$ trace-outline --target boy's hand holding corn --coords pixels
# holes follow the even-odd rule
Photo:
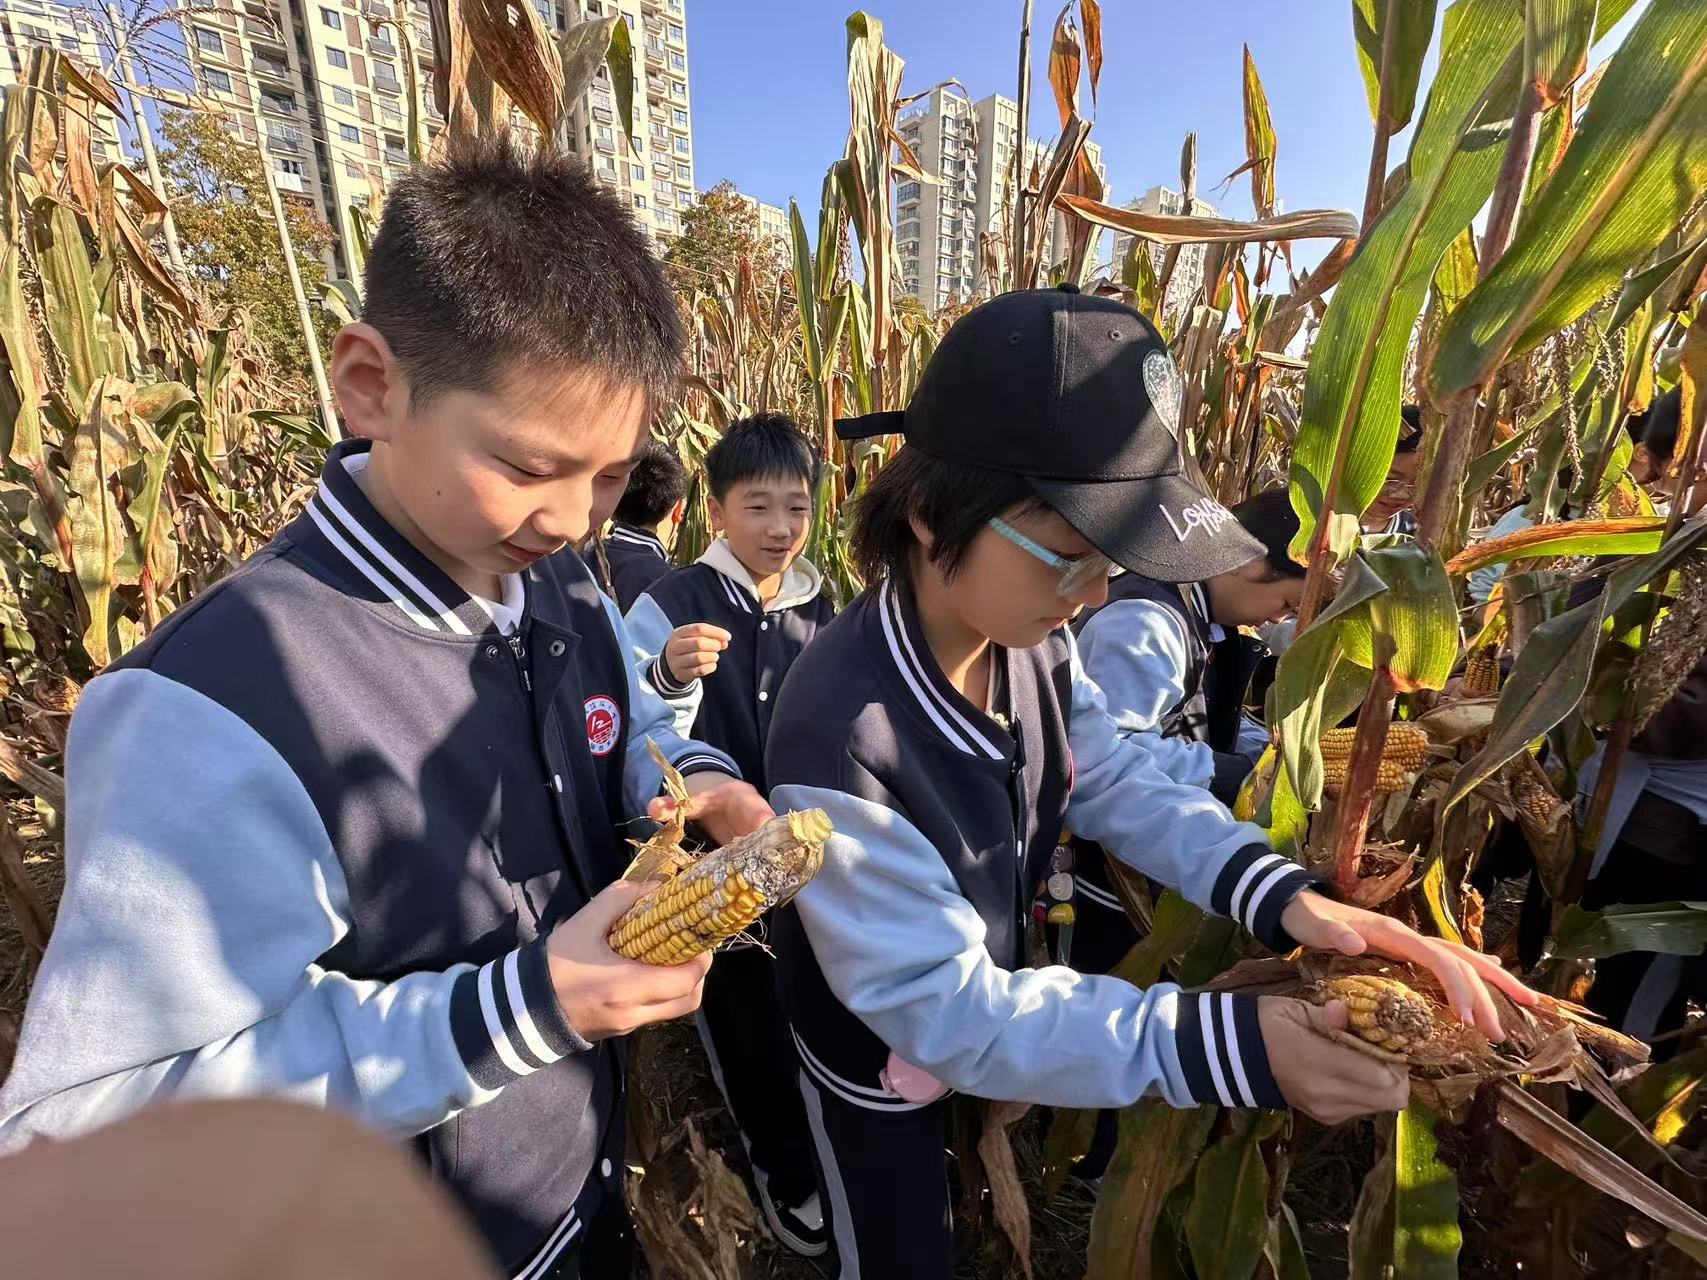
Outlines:
[[[694,1012],[700,1004],[704,979],[713,958],[710,951],[671,967],[651,965],[619,957],[606,942],[607,933],[618,918],[655,884],[620,881],[613,883],[553,931],[546,943],[551,977],[560,1004],[573,1029],[590,1042],[627,1034],[645,1025],[667,1021]]]
[[[687,623],[673,630],[663,652],[663,658],[673,680],[684,685],[715,672],[722,652],[728,647],[731,637],[728,631],[708,623]]]

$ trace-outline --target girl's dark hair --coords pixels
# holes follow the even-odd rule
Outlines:
[[[706,454],[705,467],[710,495],[721,502],[734,485],[770,476],[802,478],[810,492],[816,484],[820,463],[817,447],[790,417],[776,413],[760,413],[736,420],[728,426],[719,440]]]
[[[1675,451],[1681,420],[1681,385],[1653,400],[1645,416],[1642,439],[1652,457],[1658,462],[1669,462]]]
[[[649,527],[657,525],[686,494],[688,474],[672,448],[654,439],[632,472],[624,492],[615,509],[614,518],[625,523]]]
[[[1016,508],[1045,506],[1019,476],[937,459],[905,445],[882,469],[856,504],[852,549],[861,574],[869,584],[885,577],[898,581],[906,580],[914,550],[920,545],[910,522],[916,518],[932,537],[930,560],[949,578],[957,572],[974,540],[990,519]]]
[[[1401,428],[1396,446],[1396,453],[1403,454],[1417,452],[1423,440],[1423,427],[1420,406],[1411,402],[1401,406]]]
[[[618,194],[602,187],[579,158],[499,134],[452,141],[442,159],[416,168],[391,187],[366,263],[363,319],[382,333],[409,379],[411,399],[420,404],[454,388],[490,392],[512,367],[588,372],[614,385],[640,387],[655,406],[675,393],[684,341],[676,300],[648,239]]]
[[[1262,492],[1232,507],[1232,513],[1246,531],[1264,545],[1267,563],[1272,570],[1284,576],[1306,577],[1306,568],[1289,557],[1288,547],[1300,528],[1300,520],[1293,508],[1286,487],[1276,487]]]

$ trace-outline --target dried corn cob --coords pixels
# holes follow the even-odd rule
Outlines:
[[[1406,775],[1419,770],[1427,757],[1428,738],[1421,726],[1408,722],[1394,722],[1389,728],[1376,783],[1376,791],[1392,792],[1402,789]],[[1353,727],[1326,730],[1320,743],[1324,772],[1324,785],[1332,790],[1343,787],[1347,777],[1356,731]]]
[[[823,846],[833,831],[827,815],[820,808],[776,816],[759,829],[705,856],[635,902],[612,927],[606,939],[613,950],[626,958],[659,965],[679,964],[713,948],[748,927],[765,911],[789,901],[812,877],[822,864]]]
[[[1389,1054],[1402,1055],[1418,1048],[1432,1036],[1434,1029],[1432,1010],[1422,997],[1398,980],[1372,975],[1353,975],[1324,980],[1305,991],[1306,998],[1323,1005],[1335,999],[1343,1002],[1347,1011],[1349,1032],[1358,1039]]]
[[[1462,680],[1463,691],[1466,696],[1479,697],[1489,696],[1498,693],[1501,682],[1501,672],[1497,646],[1480,646],[1472,652],[1466,664]]]

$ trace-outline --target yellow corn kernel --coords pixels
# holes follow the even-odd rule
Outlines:
[[[679,964],[711,949],[750,926],[766,911],[787,902],[809,881],[822,864],[823,848],[833,829],[822,809],[779,815],[754,832],[704,856],[639,899],[613,925],[606,938],[613,951],[626,958],[657,965]]]
[[[1498,693],[1501,683],[1501,672],[1497,646],[1487,645],[1474,650],[1467,661],[1462,679],[1462,689],[1467,696],[1483,697]]]
[[[1390,1053],[1401,1054],[1418,1047],[1433,1035],[1433,1014],[1427,1002],[1402,982],[1395,979],[1371,975],[1352,975],[1323,981],[1308,993],[1313,1002],[1323,1004],[1336,999],[1345,1003],[1349,1032],[1366,1042]]]
[[[1416,772],[1427,759],[1428,738],[1421,726],[1408,722],[1396,722],[1390,725],[1377,776],[1376,790],[1383,792],[1397,791],[1403,787],[1406,775]],[[1324,732],[1321,741],[1321,753],[1324,769],[1324,785],[1330,788],[1343,788],[1347,778],[1351,754],[1356,732],[1355,728],[1338,728]]]

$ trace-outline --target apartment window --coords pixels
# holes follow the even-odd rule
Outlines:
[[[346,163],[346,172],[347,176],[354,179],[363,180],[366,176],[363,169],[358,165],[351,163]]]
[[[600,140],[607,141],[612,141],[614,136],[611,127],[606,125],[600,125],[597,129],[597,136]]]
[[[631,179],[638,181],[644,181],[646,174],[645,165],[637,163],[631,163],[630,168],[630,173]]]
[[[211,68],[203,69],[202,75],[203,83],[208,89],[219,92],[228,93],[232,92],[232,82],[230,76],[222,70]]]
[[[198,26],[195,30],[196,43],[200,49],[217,54],[223,54],[223,40],[220,34],[216,31],[209,30]],[[73,37],[69,46],[72,51],[76,50],[76,42]]]
[[[375,61],[373,65],[374,73],[374,83],[379,89],[395,92],[399,91],[401,87],[400,82],[393,67],[388,63]]]
[[[632,33],[636,28],[636,19],[633,14],[624,13],[622,18]]]
[[[685,100],[687,95],[686,84],[680,81],[672,81],[670,85],[671,96],[679,100]]]
[[[678,52],[672,52],[669,56],[669,65],[674,70],[685,73],[686,61],[684,55]]]
[[[674,124],[679,128],[685,129],[688,125],[688,112],[683,108],[677,108],[673,109],[673,116]]]
[[[668,26],[668,34],[670,39],[677,42],[684,41],[684,29],[682,25],[678,23],[670,23]]]
[[[293,175],[299,178],[306,176],[305,164],[299,160],[280,158],[275,158],[273,163],[276,172]]]
[[[918,182],[910,182],[901,185],[897,190],[897,200],[904,203],[916,199],[921,191]]]
[[[354,95],[350,89],[338,86],[333,86],[332,91],[333,100],[336,105],[344,107],[354,107]]]
[[[678,13],[682,13],[682,0],[667,0],[668,7],[671,12]]]
[[[335,67],[348,68],[348,59],[346,54],[343,50],[334,48],[327,48],[326,55],[329,63]]]
[[[692,193],[688,191],[681,191],[677,193],[677,202],[679,207],[685,210],[691,208],[694,203],[694,197]]]
[[[690,151],[690,143],[687,137],[678,135],[674,139],[674,151],[680,155],[687,155]]]
[[[323,25],[335,30],[342,30],[342,20],[338,9],[323,6],[320,11],[322,17]]]
[[[263,109],[282,114],[294,114],[296,105],[294,98],[270,93],[263,91],[261,97]]]
[[[635,193],[632,198],[634,208],[641,209],[647,208],[647,197],[643,194]]]
[[[360,131],[356,126],[348,124],[339,124],[340,137],[345,141],[352,143],[359,143],[361,139]]]
[[[388,123],[401,124],[403,118],[400,109],[388,103],[381,103],[381,118]]]
[[[675,171],[677,180],[684,183],[691,182],[691,166],[685,162],[677,162],[675,166]]]
[[[672,210],[665,209],[659,211],[657,215],[657,219],[661,225],[675,227],[677,220],[676,214]]]

